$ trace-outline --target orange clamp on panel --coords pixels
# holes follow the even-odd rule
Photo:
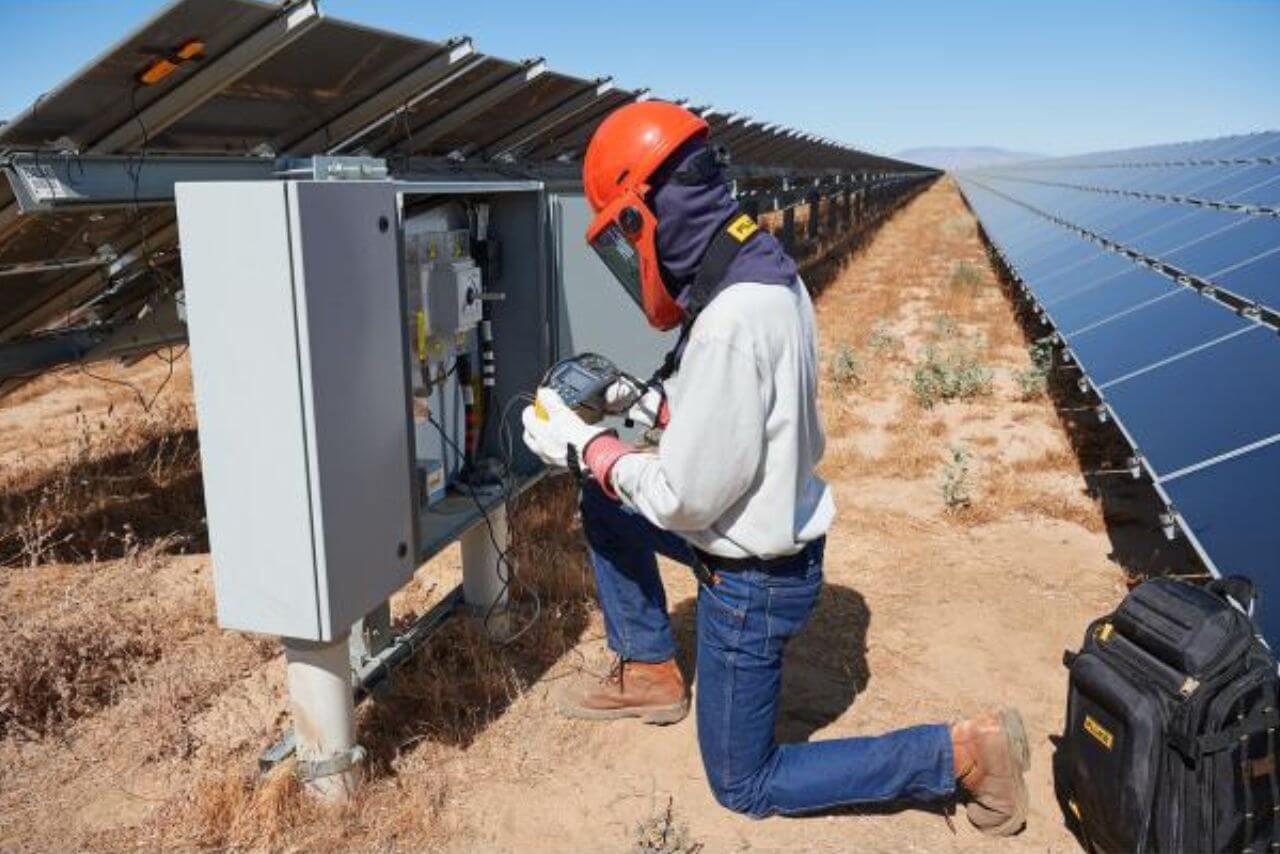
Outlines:
[[[205,51],[205,43],[198,39],[191,39],[181,44],[171,56],[158,58],[141,72],[138,79],[141,84],[150,86],[159,83],[178,69],[179,65],[203,56]]]

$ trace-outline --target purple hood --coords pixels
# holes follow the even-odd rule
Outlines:
[[[688,184],[669,180],[672,174],[685,168],[693,158],[706,150],[703,140],[693,140],[680,148],[654,176],[650,203],[657,219],[656,248],[663,279],[669,291],[682,306],[687,306],[688,287],[693,281],[705,252],[716,233],[738,209],[720,170],[703,183]],[[777,240],[769,233],[761,233],[746,244],[728,268],[721,282],[715,284],[713,294],[730,284],[741,282],[790,285],[797,277],[797,267]]]

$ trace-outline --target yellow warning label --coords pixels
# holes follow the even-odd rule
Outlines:
[[[729,225],[727,229],[728,233],[740,242],[743,242],[754,233],[759,230],[759,226],[747,214],[742,214]]]
[[[1083,728],[1108,750],[1112,749],[1114,742],[1114,736],[1106,729],[1094,719],[1090,716],[1086,715],[1083,722]]]

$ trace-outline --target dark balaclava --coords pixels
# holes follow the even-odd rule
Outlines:
[[[674,172],[685,170],[693,159],[706,150],[706,143],[698,138],[689,142],[676,151],[654,175],[650,204],[657,220],[656,249],[663,278],[668,290],[682,307],[687,307],[689,291],[702,259],[716,233],[738,210],[721,170],[717,169],[702,183],[690,184],[669,180]],[[746,243],[730,265],[720,282],[711,289],[713,295],[728,285],[741,282],[791,285],[797,277],[797,266],[774,237],[763,231]]]

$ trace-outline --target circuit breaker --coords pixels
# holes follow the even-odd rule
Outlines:
[[[447,263],[438,262],[425,265],[421,268],[420,275],[421,286],[427,298],[427,327],[431,335],[449,335],[467,331],[478,325],[482,318],[482,285],[480,269],[470,255]]]
[[[424,352],[429,349],[439,356],[454,338],[475,328],[483,317],[483,290],[482,271],[470,252],[474,236],[466,208],[455,202],[443,202],[419,211],[407,210],[404,224],[405,274],[410,287],[411,316],[419,327],[415,331],[420,340],[418,346]]]

